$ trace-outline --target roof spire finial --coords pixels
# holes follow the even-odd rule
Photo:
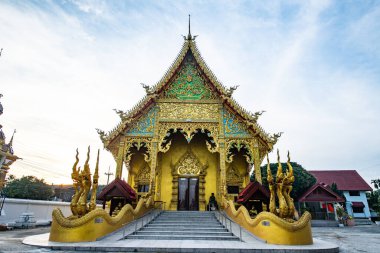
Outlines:
[[[191,17],[189,13],[189,17],[188,28],[189,26],[188,31],[188,38],[186,39],[191,40],[192,39],[191,32]]]
[[[197,38],[197,35],[193,36],[191,34],[191,15],[189,14],[188,29],[188,35],[186,36],[182,35],[184,39],[184,40],[188,41],[192,41],[195,40],[196,36]]]

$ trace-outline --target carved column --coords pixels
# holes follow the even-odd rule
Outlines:
[[[255,138],[253,147],[254,169],[255,177],[256,181],[262,184],[262,179],[260,165],[261,165],[260,152],[258,142],[257,138],[256,140]]]
[[[151,156],[151,166],[150,164],[151,169],[150,182],[149,192],[150,192],[152,196],[155,196],[156,175],[157,159],[157,141],[152,141],[152,145]]]
[[[220,189],[219,194],[220,192],[221,196],[225,196],[227,195],[226,178],[226,155],[225,144],[224,140],[220,140],[219,144],[220,146]]]
[[[220,103],[218,107],[219,113],[219,137],[216,141],[218,142],[219,148],[219,173],[217,173],[217,197],[219,202],[221,202],[221,195],[226,196],[227,192],[226,191],[226,153],[225,146],[226,146],[224,137],[225,137],[224,115],[223,104],[224,103]]]
[[[172,199],[170,205],[170,210],[177,210],[178,202],[178,179],[179,177],[177,173],[173,173],[173,168],[172,171]]]
[[[124,147],[125,143],[126,142],[122,141],[120,142],[119,143],[118,152],[117,156],[116,175],[115,174],[116,178],[117,178],[121,179],[122,175],[122,171],[124,158]]]

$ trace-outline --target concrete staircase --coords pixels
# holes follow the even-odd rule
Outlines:
[[[164,240],[218,240],[239,241],[239,238],[235,236],[224,227],[215,217],[214,213],[210,212],[186,211],[165,211],[152,221],[133,234],[126,236],[126,239]]]
[[[370,220],[367,218],[355,218],[354,221],[355,221],[355,225],[373,225],[374,223]]]

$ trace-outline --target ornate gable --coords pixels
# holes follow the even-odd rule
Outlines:
[[[271,150],[280,135],[276,135],[270,136],[257,124],[257,120],[261,113],[257,113],[253,114],[243,108],[232,98],[232,94],[236,87],[227,88],[219,82],[200,55],[193,37],[191,38],[186,38],[181,50],[174,62],[159,82],[153,86],[144,85],[147,94],[130,110],[126,112],[121,111],[117,111],[122,121],[112,130],[107,133],[98,129],[100,137],[106,148],[114,153],[116,149],[113,142],[117,137],[123,134],[130,136],[153,136],[153,125],[156,123],[151,111],[140,119],[139,116],[147,108],[163,99],[166,103],[173,102],[200,101],[197,103],[177,103],[176,109],[182,113],[172,113],[173,109],[170,104],[170,110],[165,110],[163,103],[160,105],[162,114],[159,121],[179,121],[183,120],[188,121],[218,121],[218,115],[219,108],[216,104],[212,106],[200,105],[203,103],[214,103],[221,100],[228,110],[223,111],[223,130],[226,137],[239,138],[247,138],[253,133],[264,141],[266,148]],[[186,110],[179,110],[178,106],[186,107]],[[190,106],[197,107],[194,110],[189,108]],[[139,118],[138,122],[134,122],[136,118]],[[199,114],[202,110],[204,113]],[[208,107],[206,111],[204,107]],[[205,115],[208,115],[206,120]]]
[[[166,98],[185,100],[215,99],[219,97],[215,93],[207,83],[203,76],[191,51],[189,49],[180,66],[178,71],[175,75],[173,81],[168,84],[168,86],[163,93],[163,97]]]

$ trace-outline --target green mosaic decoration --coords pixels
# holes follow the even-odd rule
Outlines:
[[[136,122],[132,123],[132,127],[131,128],[127,130],[126,134],[128,135],[137,136],[153,136],[154,132],[155,119],[157,111],[155,107],[154,107],[149,111],[141,118]]]
[[[245,125],[240,121],[238,119],[235,115],[225,108],[223,108],[223,118],[224,132],[225,136],[230,137],[249,137],[250,135],[247,129],[246,125]]]
[[[190,52],[185,58],[179,71],[176,76],[174,80],[169,86],[169,87],[165,92],[165,98],[172,98],[184,100],[190,100],[211,99],[215,98],[215,96],[210,88],[202,77],[198,69],[197,70],[196,62],[193,55]]]

